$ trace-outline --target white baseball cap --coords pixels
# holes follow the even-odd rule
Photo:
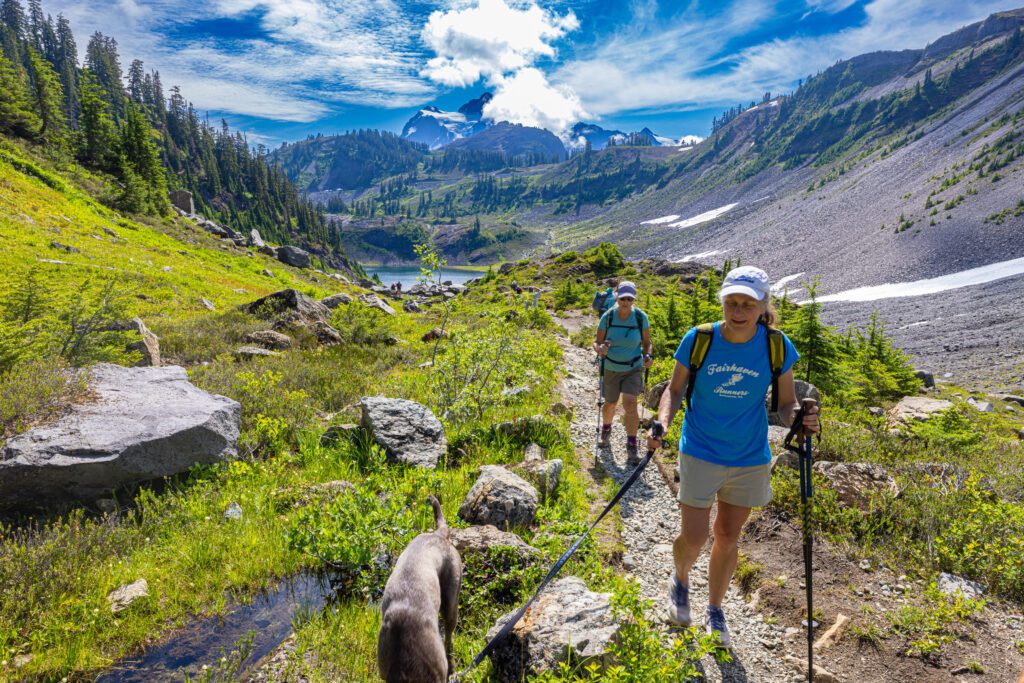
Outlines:
[[[728,272],[724,280],[719,294],[720,298],[733,294],[743,294],[762,301],[770,292],[770,281],[766,272],[758,268],[750,266],[742,266],[733,269]]]
[[[618,286],[616,293],[616,299],[626,296],[631,297],[635,299],[637,295],[637,291],[634,283],[627,281],[623,281]]]

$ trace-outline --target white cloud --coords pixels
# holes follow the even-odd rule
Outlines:
[[[865,23],[831,34],[766,41],[723,55],[721,47],[742,38],[751,28],[750,17],[763,17],[772,7],[756,0],[740,0],[718,16],[708,17],[697,15],[691,7],[670,24],[656,26],[632,24],[560,67],[552,76],[553,83],[567,85],[580,95],[583,106],[598,115],[640,110],[664,111],[685,111],[716,104],[725,106],[758,98],[764,91],[788,91],[796,80],[823,69],[839,60],[876,50],[919,48],[951,31],[1013,5],[1005,0],[978,0],[962,3],[935,3],[930,0],[875,0],[865,7]],[[823,11],[840,11],[843,0],[807,3]]]
[[[46,11],[65,14],[70,20],[83,55],[88,36],[97,30],[117,38],[123,65],[138,57],[150,68],[160,70],[165,86],[180,84],[184,95],[198,106],[280,120],[309,122],[329,112],[333,103],[367,104],[389,108],[414,106],[435,95],[437,88],[417,74],[423,58],[418,46],[409,45],[419,26],[397,0],[213,0],[206,3],[176,0],[47,0]],[[251,20],[257,14],[263,36],[256,38],[188,37],[189,23],[215,19]],[[184,38],[167,39],[172,28],[180,28]]]
[[[509,4],[504,0],[478,0],[475,4],[432,13],[421,33],[424,44],[435,53],[420,73],[430,80],[446,86],[467,87],[481,80],[494,90],[494,98],[484,109],[485,118],[508,121],[559,131],[586,115],[578,97],[568,85],[553,86],[537,65],[540,60],[556,58],[555,42],[580,26],[572,10],[561,16],[543,9],[533,2],[521,8]]]

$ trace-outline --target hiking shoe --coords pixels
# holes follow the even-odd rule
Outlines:
[[[722,647],[729,649],[732,647],[731,638],[726,622],[723,610],[719,607],[713,606],[708,606],[705,617],[705,629],[709,635],[713,635],[718,634]]]
[[[635,440],[631,442],[628,440],[626,445],[627,461],[626,459],[627,465],[632,466],[639,464],[638,445]]]
[[[599,443],[599,447],[606,447],[610,445],[611,429],[602,429],[600,434]]]
[[[669,622],[677,626],[688,627],[692,624],[689,602],[689,589],[687,585],[681,584],[673,573],[670,582],[669,596],[667,613]]]

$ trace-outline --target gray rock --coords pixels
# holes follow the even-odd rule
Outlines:
[[[148,590],[148,582],[144,579],[140,579],[130,584],[123,585],[111,592],[107,597],[108,603],[113,614],[117,614],[123,611],[136,601],[149,595]]]
[[[159,367],[161,363],[159,340],[157,336],[149,330],[140,318],[134,318],[130,325],[131,329],[133,329],[140,335],[140,339],[127,345],[128,351],[138,351],[142,356],[140,360],[134,364],[137,367]]]
[[[343,292],[328,296],[320,300],[320,303],[332,310],[337,308],[341,305],[350,303],[352,301],[352,297],[348,294]]]
[[[267,277],[274,277],[274,276],[273,272],[268,269],[262,269],[261,274]]]
[[[451,528],[451,535],[452,543],[463,557],[473,554],[486,554],[489,548],[496,547],[508,547],[513,549],[520,560],[524,562],[538,555],[539,551],[526,543],[515,533],[503,531],[492,525],[483,525],[464,528]]]
[[[294,289],[284,289],[239,307],[244,311],[262,318],[266,318],[288,312],[293,312],[300,316],[308,322],[320,320],[327,320],[330,316],[330,310],[325,306],[299,291]]]
[[[443,337],[447,336],[447,332],[438,327],[436,327],[425,333],[421,338],[421,341],[428,342],[435,341]]]
[[[403,310],[408,313],[421,313],[423,310],[421,306],[415,301],[410,299],[406,299],[403,304]]]
[[[535,487],[523,478],[503,467],[494,465],[485,465],[480,468],[480,475],[466,496],[458,512],[460,518],[472,524],[481,525],[492,525],[505,530],[514,527],[527,526],[533,522],[539,503],[539,495]]]
[[[934,376],[931,372],[920,370],[915,373],[916,377],[921,380],[925,388],[934,388],[935,386]]]
[[[195,211],[192,192],[185,190],[177,190],[169,192],[170,200],[173,206],[185,214],[192,215]]]
[[[309,268],[311,262],[309,253],[302,249],[291,245],[285,245],[277,248],[276,257],[281,262],[300,268]]]
[[[258,249],[262,247],[266,246],[258,230],[256,229],[251,229],[248,241],[248,245],[255,247]]]
[[[810,398],[816,401],[819,406],[821,405],[821,396],[819,391],[813,384],[800,380],[795,380],[795,392],[797,401],[802,404],[804,399]],[[784,426],[784,423],[778,413],[769,413],[769,425]],[[769,408],[772,391],[769,389],[767,401]]]
[[[944,572],[939,575],[937,583],[939,590],[946,595],[952,597],[959,595],[972,600],[980,598],[984,594],[985,590],[984,586],[977,582]]]
[[[572,417],[573,413],[571,408],[563,402],[555,402],[549,410],[550,414],[556,417]]]
[[[216,309],[214,304],[208,300],[204,298],[199,298],[197,302],[207,310],[211,311],[215,311]]]
[[[1001,400],[1014,403],[1020,406],[1024,407],[1024,396],[1015,395],[1011,394],[999,394],[995,397]]]
[[[127,368],[105,363],[92,367],[90,385],[91,401],[71,406],[66,414],[55,422],[11,438],[0,452],[0,506],[26,504],[57,498],[95,499],[125,485],[181,473],[197,463],[211,464],[236,455],[240,409],[237,401],[202,391],[191,384],[184,369],[176,366],[157,368]]]
[[[989,413],[994,412],[994,407],[990,402],[970,397],[969,397],[966,402],[980,412]]]
[[[540,493],[542,500],[546,500],[557,492],[563,467],[562,459],[551,459],[553,460],[531,461],[522,463],[516,466],[517,470],[521,472],[523,477],[534,485]]]
[[[240,505],[236,502],[232,502],[224,512],[224,517],[229,520],[238,521],[243,518],[243,511]]]
[[[902,398],[888,413],[888,420],[891,426],[895,427],[913,422],[923,422],[930,418],[932,414],[952,407],[952,403],[946,400],[915,396],[908,396]]]
[[[541,595],[531,609],[529,617],[521,620],[495,649],[490,656],[496,678],[501,683],[519,683],[570,659],[585,664],[597,664],[600,671],[614,660],[608,652],[622,626],[615,618],[610,602],[611,594],[590,592],[582,579],[574,576],[555,580]],[[486,638],[491,639],[512,616],[513,612],[504,616],[488,631]]]
[[[264,245],[263,247],[258,248],[258,252],[260,253],[276,259],[278,258],[278,249],[272,246],[268,245]]]
[[[823,474],[843,504],[863,510],[867,509],[870,495],[877,492],[888,492],[897,496],[900,491],[894,478],[882,466],[871,463],[853,463],[818,461],[813,464],[813,469]]]
[[[276,356],[280,353],[265,348],[254,346],[244,346],[236,349],[233,354],[236,360],[250,360],[255,358]]]
[[[362,426],[370,432],[375,442],[384,448],[389,461],[433,469],[446,450],[447,444],[443,426],[428,408],[414,401],[381,397],[362,397],[360,402],[362,409]]]
[[[645,402],[648,408],[653,410],[658,408],[663,394],[669,383],[669,380],[665,380],[652,386],[647,389]]]
[[[81,251],[77,248],[54,241],[51,241],[49,245],[50,247],[55,249],[62,250],[68,253],[81,253]]]
[[[366,306],[377,309],[389,315],[395,315],[396,313],[392,307],[378,297],[372,294],[367,294],[359,296],[359,301]]]
[[[885,415],[885,412],[883,408],[876,406],[872,406],[867,409],[869,414],[873,417],[881,417]]]
[[[546,449],[535,443],[531,443],[526,448],[524,452],[524,462],[528,463],[531,462],[542,462],[546,460]]]
[[[272,330],[263,330],[249,333],[245,337],[245,341],[249,343],[273,350],[285,350],[291,348],[293,344],[292,339],[285,334]]]
[[[313,332],[320,344],[327,346],[341,344],[343,340],[342,336],[337,330],[327,323],[322,321],[317,321],[313,326]]]

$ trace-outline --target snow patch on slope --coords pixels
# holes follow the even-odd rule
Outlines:
[[[1024,258],[1016,258],[933,278],[903,283],[891,283],[875,286],[862,287],[816,298],[818,302],[863,302],[891,298],[928,295],[958,288],[982,284],[1009,277],[1024,274]]]

